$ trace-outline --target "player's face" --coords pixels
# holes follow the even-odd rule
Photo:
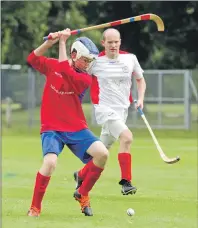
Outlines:
[[[89,66],[93,60],[94,59],[90,59],[86,57],[81,56],[78,60],[75,61],[75,67],[79,69],[79,70],[86,71],[86,70]]]
[[[106,54],[108,58],[116,58],[118,55],[120,49],[121,41],[119,33],[115,32],[111,32],[110,34],[110,32],[105,35],[105,39],[102,42],[103,47],[104,45],[105,50],[105,54]]]

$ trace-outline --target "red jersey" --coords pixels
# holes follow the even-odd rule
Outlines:
[[[43,56],[36,56],[33,51],[27,58],[28,63],[32,65],[32,67],[38,71],[42,74],[46,76],[46,81],[44,89],[42,98],[41,111],[41,133],[47,131],[60,131],[73,132],[88,128],[85,117],[83,112],[81,103],[81,99],[83,95],[86,90],[90,85],[92,80],[91,76],[85,73],[78,73],[70,66],[68,61],[59,62],[57,59],[48,58]]]

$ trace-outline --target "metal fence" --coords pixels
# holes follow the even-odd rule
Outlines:
[[[37,72],[32,69],[26,66],[14,65],[1,65],[1,97],[2,123],[7,125],[5,113],[9,106],[12,107],[12,114],[10,118],[11,124],[7,124],[12,126],[16,125],[20,127],[26,126],[31,127],[37,126],[40,122],[40,117],[39,108],[41,101],[44,83],[45,83],[45,77],[41,75]],[[9,99],[10,98],[12,102],[8,104],[7,102]]]
[[[147,88],[145,98],[145,106],[144,110],[149,122],[153,128],[189,129],[193,118],[197,118],[197,113],[194,113],[194,106],[192,106],[192,100],[195,101],[197,97],[197,89],[192,79],[192,71],[188,70],[146,70],[144,74],[147,85]],[[38,126],[40,121],[40,113],[39,108],[40,106],[45,78],[31,68],[25,66],[21,67],[20,65],[1,65],[1,82],[2,114],[3,125],[7,120],[5,115],[6,111],[6,107],[10,106],[12,110],[12,114],[10,118],[11,126],[16,125],[30,127]],[[145,127],[133,106],[133,104],[129,109],[129,115],[127,121],[128,126],[136,128]],[[91,105],[86,105],[86,116],[88,120],[93,126],[97,124],[94,117],[94,112]],[[133,97],[137,99],[137,93],[136,84],[133,78],[133,85],[132,89]],[[82,102],[90,104],[89,91]],[[10,97],[12,102],[6,98]]]
[[[190,95],[189,85],[190,71],[186,70],[147,70],[144,75],[147,84],[147,88],[145,96],[145,113],[147,114],[148,120],[151,124],[153,128],[169,128],[174,129],[178,128],[185,129],[190,129],[191,118]],[[138,121],[139,117],[137,116],[137,112],[131,112],[127,121],[129,125],[136,127],[143,127]],[[135,80],[133,80],[133,87],[132,91],[134,91],[133,96],[137,98],[137,92]]]
[[[144,75],[146,81],[147,87],[145,97],[144,111],[147,118],[152,127],[152,128],[171,129],[190,129],[192,121],[197,121],[197,107],[196,109],[197,90],[195,85],[192,79],[192,72],[189,70],[145,70]],[[142,128],[146,126],[142,121],[133,105],[129,108],[129,113],[127,121],[127,126],[135,128]],[[138,99],[136,83],[133,77],[132,92],[133,98]],[[92,109],[92,124],[95,125],[97,124],[94,116],[94,109]],[[192,97],[195,97],[195,101],[193,105],[193,101]]]

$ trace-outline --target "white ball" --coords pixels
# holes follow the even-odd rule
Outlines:
[[[128,208],[130,209],[127,209],[127,214],[128,216],[132,216],[136,213],[135,212],[132,208]]]

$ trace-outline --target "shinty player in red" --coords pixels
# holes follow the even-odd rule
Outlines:
[[[93,215],[90,205],[89,192],[99,178],[103,170],[108,157],[108,151],[101,141],[88,129],[81,104],[81,100],[84,93],[90,85],[92,80],[90,75],[86,74],[86,70],[94,59],[94,56],[98,54],[98,50],[94,43],[89,39],[85,37],[80,37],[72,44],[71,51],[71,59],[67,59],[66,48],[66,42],[70,35],[70,28],[60,32],[52,33],[52,40],[45,41],[42,45],[29,54],[27,60],[30,65],[46,77],[46,82],[42,98],[41,113],[41,134],[43,157],[43,163],[36,176],[34,191],[31,205],[27,216],[39,216],[41,212],[41,204],[52,174],[56,166],[58,156],[62,151],[65,144],[85,165],[86,173],[83,183],[74,193],[74,197],[80,204],[82,212],[87,216]],[[42,55],[59,40],[59,59],[48,58]]]

